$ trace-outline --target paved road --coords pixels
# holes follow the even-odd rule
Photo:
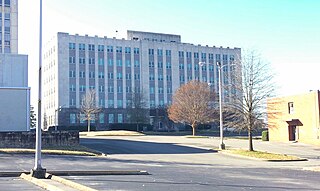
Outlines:
[[[294,152],[294,148],[303,149],[303,155],[310,156],[311,160],[305,162],[273,163],[232,157],[215,152],[211,150],[212,146],[218,145],[218,139],[190,139],[179,137],[144,136],[140,137],[103,137],[87,139],[80,139],[83,144],[96,149],[113,153],[105,157],[66,156],[48,155],[43,155],[42,164],[48,171],[53,170],[147,170],[152,175],[128,176],[81,176],[64,177],[66,178],[93,188],[100,190],[186,190],[320,190],[319,183],[319,172],[303,171],[302,168],[306,166],[313,166],[319,164],[318,153],[316,149],[313,155],[312,150],[317,148],[304,145],[296,144],[292,146],[284,144],[280,147],[288,147],[289,152]],[[29,171],[34,165],[34,155],[14,155],[0,154],[0,171],[25,170]],[[37,187],[29,183],[16,178],[0,178],[1,190],[42,190]],[[246,141],[238,141],[226,140],[227,147],[233,144],[239,146],[246,146]],[[266,147],[276,149],[278,148],[272,144],[254,142],[256,147]]]
[[[305,148],[303,156],[307,155],[314,159],[306,162],[272,163],[263,161],[251,160],[227,156],[210,150],[214,145],[218,145],[218,139],[188,139],[184,137],[146,136],[142,137],[104,137],[85,139],[81,140],[82,144],[103,152],[109,153],[108,159],[116,164],[121,164],[139,169],[146,170],[153,175],[147,176],[126,176],[122,177],[116,176],[84,177],[69,177],[67,178],[100,190],[106,190],[105,186],[112,190],[320,190],[318,183],[320,174],[316,172],[302,171],[303,167],[316,165],[320,163],[316,156],[320,153],[311,153],[314,148],[306,145],[297,145]],[[233,143],[238,147],[246,146],[246,141],[238,140],[226,140],[226,144],[230,147]],[[278,147],[270,144],[255,142],[255,146],[260,149],[269,148],[275,151]],[[280,145],[281,147],[286,146],[289,148],[287,152],[294,152],[290,145]]]

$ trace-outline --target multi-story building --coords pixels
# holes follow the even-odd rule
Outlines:
[[[235,60],[242,53],[239,48],[227,48],[196,45],[181,42],[181,37],[177,35],[132,31],[127,31],[127,39],[119,39],[106,37],[71,35],[67,33],[59,33],[45,46],[43,76],[43,103],[45,115],[49,126],[72,126],[85,125],[84,121],[80,120],[78,116],[81,100],[87,90],[96,89],[97,103],[103,110],[94,122],[97,126],[104,127],[111,123],[127,123],[126,109],[128,105],[128,95],[132,92],[143,92],[150,109],[171,104],[173,94],[177,88],[191,80],[198,80],[210,83],[213,90],[218,93],[218,68],[215,62],[221,62],[224,66],[222,72],[224,78],[222,83],[227,84],[231,82],[230,75],[234,69]],[[232,90],[226,90],[224,94],[232,94]]]
[[[20,131],[29,130],[29,111],[30,107],[29,94],[30,88],[28,88],[28,59],[27,55],[18,54],[18,0],[0,0],[0,50],[0,92],[2,96],[1,99],[2,103],[8,104],[16,110],[8,111],[9,107],[1,107],[0,112],[2,116],[0,120],[0,131]],[[17,100],[18,97],[21,100]]]
[[[8,53],[17,54],[18,52],[18,0],[0,0],[0,8],[1,12],[0,17],[1,26],[0,33],[0,53]]]

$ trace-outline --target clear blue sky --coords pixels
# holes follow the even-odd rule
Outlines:
[[[320,89],[320,79],[318,74],[320,70],[320,0],[184,0],[43,0],[43,31],[44,43],[57,32],[65,32],[82,35],[86,34],[91,35],[126,38],[126,29],[154,32],[158,32],[181,35],[183,42],[213,46],[234,47],[258,50],[266,61],[270,62],[275,72],[279,95],[295,94],[312,90]],[[29,84],[32,89],[32,104],[36,105],[37,95],[37,73],[38,62],[39,0],[19,0],[19,53],[29,54]],[[120,32],[115,33],[116,29]]]

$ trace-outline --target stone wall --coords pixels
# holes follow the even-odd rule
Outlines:
[[[33,133],[33,131],[31,132],[0,132],[0,148],[35,148],[36,134],[35,130]],[[65,146],[75,146],[79,145],[79,132],[77,131],[49,131],[47,132],[42,132],[42,147],[46,147]]]

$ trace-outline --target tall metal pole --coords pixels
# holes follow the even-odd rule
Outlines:
[[[41,132],[42,126],[41,117],[41,105],[42,79],[42,0],[40,0],[40,21],[39,28],[40,26],[39,35],[39,79],[38,88],[39,86],[38,95],[38,124],[36,130],[36,145],[35,160],[35,164],[34,169],[31,170],[31,174],[33,177],[40,178],[45,178],[45,176],[46,170],[42,168],[41,163]]]
[[[218,71],[219,83],[219,103],[220,119],[220,143],[219,148],[222,150],[226,149],[225,148],[225,144],[223,142],[223,122],[222,105],[222,86],[221,71],[222,67],[220,62],[217,62],[217,65],[219,69]]]

